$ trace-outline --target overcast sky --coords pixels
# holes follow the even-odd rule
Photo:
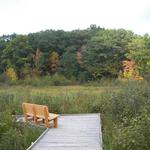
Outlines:
[[[68,31],[75,29],[84,29],[88,28],[91,24],[95,24],[101,27],[108,28],[122,28],[134,31],[135,33],[140,34],[150,33],[150,0],[0,0],[0,35],[7,34],[17,33],[18,34],[27,34],[31,32],[35,32],[48,29],[62,29]]]

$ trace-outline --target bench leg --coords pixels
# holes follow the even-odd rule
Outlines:
[[[24,115],[25,119],[25,122],[27,122],[28,118],[27,120],[28,116],[26,115]]]
[[[58,126],[58,118],[55,118],[54,121],[54,128],[57,128]]]
[[[37,117],[34,116],[34,120],[33,120],[36,125],[37,123]]]
[[[44,120],[45,126],[46,128],[50,128],[50,125],[48,120],[46,119]]]

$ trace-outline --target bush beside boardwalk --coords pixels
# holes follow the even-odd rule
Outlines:
[[[67,114],[76,113],[101,113],[102,120],[103,140],[103,144],[104,150],[130,150],[134,149],[139,150],[148,150],[150,146],[150,104],[150,92],[149,83],[143,81],[137,82],[116,83],[116,81],[110,86],[103,82],[103,86],[77,86],[49,87],[13,86],[8,88],[1,87],[0,92],[0,108],[1,112],[0,127],[0,148],[7,150],[8,149],[20,150],[24,149],[31,144],[31,140],[32,142],[42,132],[41,129],[31,127],[31,126],[23,124],[13,122],[11,118],[12,114],[22,114],[21,103],[26,100],[29,102],[47,105],[49,108],[50,112],[59,113],[69,113]]]

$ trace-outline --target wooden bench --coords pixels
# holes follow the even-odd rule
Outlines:
[[[25,118],[26,121],[31,120],[37,124],[41,122],[44,123],[45,127],[49,128],[50,126],[50,122],[53,121],[54,123],[54,128],[57,128],[58,126],[58,117],[59,115],[51,113],[49,113],[48,108],[48,107],[44,105],[40,105],[27,103],[23,103],[22,105]]]

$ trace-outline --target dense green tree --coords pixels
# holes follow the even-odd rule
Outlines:
[[[134,37],[127,45],[128,50],[137,50],[146,49],[146,45],[145,41],[143,37],[139,36],[140,37]]]
[[[43,54],[45,67],[43,69],[44,72],[51,72],[50,69],[50,63],[49,58],[51,53],[55,52],[62,58],[61,56],[65,54],[68,49],[70,49],[71,46],[73,50],[74,48],[74,55],[76,55],[76,52],[80,50],[83,45],[87,44],[87,43],[91,36],[95,34],[100,28],[95,29],[94,27],[94,29],[80,30],[74,30],[70,32],[66,32],[61,30],[56,31],[52,30],[48,30],[30,34],[28,36],[29,42],[33,49],[35,49],[39,48],[42,53]]]
[[[85,68],[87,68],[88,71],[92,73],[94,78],[100,78],[104,76],[107,77],[113,77],[117,76],[121,66],[121,60],[125,59],[124,58],[124,54],[126,50],[126,44],[130,41],[132,36],[132,32],[123,30],[124,29],[119,29],[121,30],[103,30],[99,31],[97,35],[91,38],[91,39],[88,44],[84,47],[82,49],[81,53],[82,57],[82,61]]]
[[[47,31],[43,31],[35,33],[29,34],[28,37],[30,45],[35,49],[39,48],[40,50],[46,54],[48,54],[52,52],[51,50],[53,50],[57,52],[58,54],[62,54],[64,49],[65,49],[66,45],[65,46],[66,42],[65,44],[66,35],[67,33],[61,30],[56,31],[54,30],[45,30]]]
[[[143,77],[148,78],[150,77],[150,44],[149,46],[150,41],[150,37],[146,36],[145,38],[145,36],[143,37],[139,36],[133,39],[132,40],[132,41],[128,43],[128,53],[126,55],[127,58],[131,60],[135,61],[136,67],[137,69]]]
[[[77,50],[73,49],[73,47],[69,47],[71,48],[67,50],[63,55],[59,63],[59,72],[65,76],[70,79],[72,77],[77,77],[79,71],[79,67],[80,67],[77,61],[77,58],[76,51]]]
[[[7,44],[4,40],[0,38],[0,57],[1,59],[3,54],[3,50],[6,48],[6,44]],[[4,69],[4,67],[2,63],[2,59],[0,61],[0,73],[2,73]]]
[[[133,32],[122,29],[115,30],[100,28],[95,25],[91,25],[90,27],[84,30],[62,31],[64,30],[50,30],[42,31],[35,33],[31,33],[26,36],[13,34],[11,35],[4,35],[0,37],[0,74],[7,68],[11,67],[15,69],[18,73],[29,74],[26,72],[36,72],[42,75],[48,74],[52,74],[58,71],[70,79],[72,75],[77,79],[85,78],[87,80],[91,79],[91,73],[94,78],[109,77],[117,77],[120,69],[121,69],[121,61],[125,59],[130,59],[134,60],[137,64],[138,68],[142,74],[149,74],[149,60],[150,38],[148,34],[141,36],[135,35]],[[54,63],[50,60],[52,54],[58,54],[59,58],[59,64],[57,58]],[[35,57],[39,55],[37,55],[37,49],[41,50],[40,51],[40,57]]]
[[[29,45],[27,36],[19,35],[18,36],[9,42],[6,47],[3,51],[2,55],[1,56],[2,62],[1,62],[4,67],[4,68],[8,68],[10,67],[15,68],[19,73],[19,71],[24,65],[28,64],[30,66],[32,62],[32,56],[33,50],[31,46]]]

